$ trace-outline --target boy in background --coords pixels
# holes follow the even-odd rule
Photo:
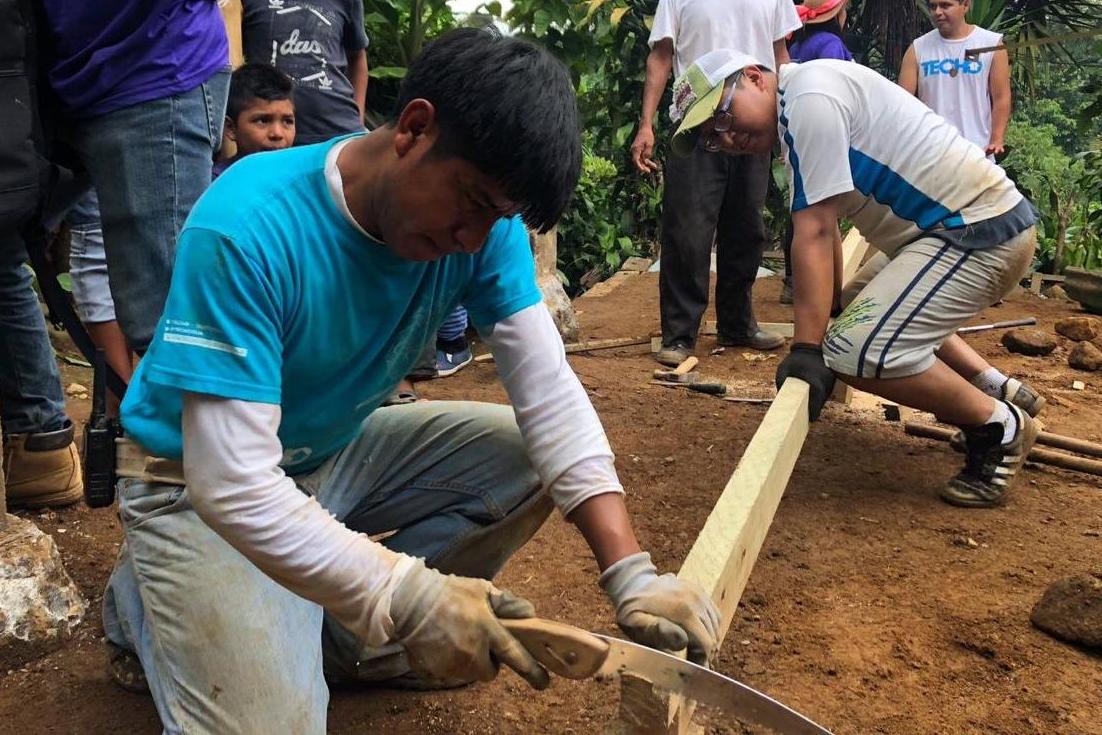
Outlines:
[[[250,154],[287,148],[294,144],[296,136],[296,122],[293,81],[288,76],[272,66],[260,63],[250,63],[240,67],[232,73],[224,125],[227,137],[235,143],[236,153],[233,158],[215,163],[213,174],[215,178],[236,161]]]

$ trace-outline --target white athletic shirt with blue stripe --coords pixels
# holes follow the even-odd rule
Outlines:
[[[1001,168],[987,160],[982,150],[965,140],[957,130],[916,98],[867,67],[844,61],[826,59],[782,66],[779,72],[778,129],[788,175],[791,212],[795,212],[839,194],[839,216],[848,218],[872,245],[890,256],[904,246],[929,233],[967,249],[984,249],[1008,240],[1035,222],[1034,210]]]

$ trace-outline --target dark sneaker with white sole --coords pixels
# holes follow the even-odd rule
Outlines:
[[[1002,386],[1002,399],[1022,409],[1031,417],[1037,417],[1047,404],[1047,400],[1028,385],[1014,378],[1009,378]],[[950,439],[949,443],[952,449],[962,454],[965,450],[965,441],[963,432],[958,430]]]
[[[1017,424],[1017,429],[1012,439],[1002,444],[1003,426],[995,422],[972,429],[963,430],[966,447],[966,460],[964,469],[941,491],[941,498],[949,504],[961,507],[982,508],[995,507],[1005,504],[1007,495],[1036,440],[1040,427],[1028,414],[1016,405],[1006,402]]]

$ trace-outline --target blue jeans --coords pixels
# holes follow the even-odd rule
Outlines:
[[[166,733],[293,733],[324,734],[328,693],[324,674],[354,678],[361,664],[383,662],[387,678],[410,670],[399,645],[369,650],[325,615],[321,607],[286,590],[261,572],[201,521],[190,504],[186,487],[123,479],[119,486],[120,514],[126,539],[104,597],[104,626],[108,640],[138,653]],[[392,549],[421,557],[441,571],[492,578],[512,553],[532,536],[552,508],[529,461],[510,407],[470,402],[424,402],[378,409],[365,420],[360,436],[313,473],[295,478],[296,483],[349,528],[370,535],[390,533],[382,543]]]
[[[230,72],[224,70],[188,92],[131,106],[92,119],[72,121],[70,139],[88,170],[99,197],[110,282],[119,324],[131,347],[140,354],[148,348],[168,295],[177,237],[195,202],[210,184],[213,155],[220,145]]]
[[[67,421],[60,377],[37,296],[32,288],[32,276],[24,264],[28,257],[24,241],[17,233],[0,233],[0,419],[6,434],[19,434],[49,432],[63,428]]]

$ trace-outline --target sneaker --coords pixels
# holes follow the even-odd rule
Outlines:
[[[794,304],[794,297],[792,284],[787,278],[783,284],[779,299],[780,304]]]
[[[655,358],[658,363],[668,367],[677,367],[685,360],[692,355],[693,350],[688,344],[682,341],[676,341],[669,345],[663,345],[662,349],[656,354]]]
[[[3,466],[6,472],[6,495],[9,508],[39,508],[68,506],[83,498],[83,481],[78,452],[74,440],[75,429],[71,421],[64,428],[51,432],[3,436]]]
[[[440,350],[436,350],[435,377],[439,378],[451,376],[473,361],[473,356],[469,348],[455,353],[451,353]]]
[[[717,335],[717,345],[722,346],[733,346],[748,347],[758,350],[772,350],[784,346],[785,338],[780,334],[763,330],[758,330],[753,334],[744,338],[735,338],[721,333]]]
[[[1046,399],[1026,384],[1014,378],[1009,378],[1002,386],[1002,399],[1016,405],[1032,417],[1036,417],[1044,408],[1047,403]],[[965,438],[963,432],[959,430],[950,439],[949,443],[952,449],[960,453],[965,453]]]
[[[1024,411],[1014,404],[1006,402],[1017,423],[1017,430],[1013,438],[1006,444],[1001,443],[1003,428],[1001,424],[991,423],[972,429],[965,429],[966,457],[965,468],[941,491],[941,499],[954,506],[982,508],[999,506],[1006,502],[1006,493],[1012,485],[1017,473],[1023,465],[1040,431],[1038,424]]]

